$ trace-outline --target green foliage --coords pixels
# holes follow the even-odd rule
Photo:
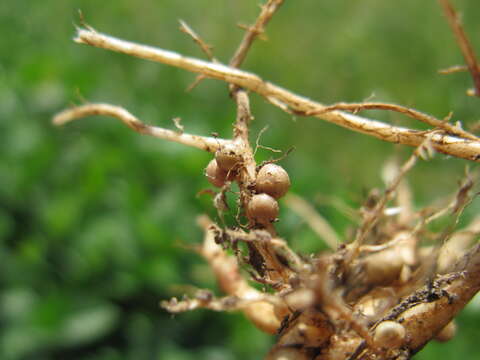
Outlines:
[[[140,136],[110,119],[92,118],[58,129],[49,124],[53,114],[70,103],[81,103],[83,99],[121,104],[147,123],[173,128],[171,119],[179,116],[188,132],[207,135],[213,131],[229,137],[235,110],[223,83],[207,80],[191,93],[183,92],[195,76],[184,71],[72,43],[73,22],[78,22],[77,9],[81,9],[90,25],[110,34],[202,58],[192,41],[178,30],[177,17],[185,20],[214,47],[216,57],[227,63],[243,33],[234,24],[252,22],[258,10],[256,1],[92,1],[1,1],[0,6],[0,282],[0,359],[164,359],[175,360],[212,359],[259,359],[273,340],[255,329],[240,315],[200,311],[172,317],[159,308],[159,301],[184,292],[182,285],[215,286],[204,261],[185,247],[200,243],[202,234],[194,223],[196,214],[213,213],[208,196],[195,194],[209,185],[201,174],[209,156],[193,149]],[[463,62],[437,3],[406,0],[401,2],[340,0],[303,2],[287,1],[268,29],[269,41],[256,43],[244,67],[283,86],[326,103],[363,100],[375,92],[376,99],[409,105],[442,118],[452,109],[466,127],[478,118],[478,100],[463,95],[471,83],[467,74],[440,76],[435,70]],[[356,206],[369,188],[380,185],[380,167],[391,154],[409,151],[312,119],[292,118],[252,95],[255,134],[267,124],[271,128],[262,136],[262,144],[285,150],[295,145],[296,150],[282,163],[291,175],[293,191],[313,201],[324,193]],[[419,206],[451,193],[467,162],[437,156],[432,162],[418,164],[410,177]],[[448,345],[431,344],[417,359],[474,359],[480,356],[476,338],[480,312],[473,307],[459,319],[459,336]],[[283,207],[281,232],[296,248],[309,253],[323,246],[296,216]],[[457,2],[464,11],[465,26],[479,52],[478,21],[480,3],[475,0]],[[320,212],[343,234],[350,224],[326,203],[316,203]],[[421,125],[392,114],[372,112],[372,116],[413,127]],[[470,215],[479,209],[475,202],[469,210]],[[264,151],[258,155],[263,159],[272,155]]]

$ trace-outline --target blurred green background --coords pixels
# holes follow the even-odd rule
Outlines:
[[[159,301],[189,290],[185,285],[216,289],[206,263],[186,247],[200,243],[202,234],[195,224],[195,217],[203,212],[214,216],[208,196],[195,196],[208,185],[201,173],[210,156],[197,150],[138,135],[113,119],[91,118],[57,129],[49,123],[56,111],[84,100],[122,105],[145,122],[173,129],[172,118],[179,117],[188,132],[207,135],[214,131],[225,137],[230,136],[235,109],[222,82],[207,80],[189,94],[184,91],[196,76],[178,69],[72,43],[74,24],[79,22],[77,11],[81,8],[88,23],[105,33],[203,58],[203,54],[178,28],[177,19],[183,19],[213,46],[217,58],[227,63],[243,33],[235,24],[251,24],[258,13],[258,0],[147,0],[127,1],[3,0],[0,9],[0,359],[138,359],[199,360],[261,359],[274,339],[254,329],[241,315],[197,311],[172,317],[159,308]],[[479,100],[464,95],[471,82],[467,73],[441,76],[436,71],[463,61],[436,1],[339,0],[335,1],[287,1],[267,29],[269,41],[256,43],[243,67],[271,81],[325,103],[363,100],[374,94],[376,100],[400,103],[444,118],[451,109],[466,128],[478,120]],[[253,94],[252,107],[255,117],[253,136],[268,125],[261,143],[279,149],[297,148],[283,163],[293,181],[293,191],[310,200],[342,235],[352,224],[323,200],[326,194],[356,207],[370,188],[381,185],[381,167],[394,153],[405,159],[409,151],[311,118],[292,118]],[[467,162],[438,155],[431,162],[421,162],[409,176],[419,208],[453,192]],[[458,336],[448,344],[431,344],[415,359],[480,359],[480,348],[476,340],[480,326],[480,304],[473,303],[460,315]],[[318,251],[324,246],[296,215],[283,207],[279,231],[296,249],[305,253]],[[463,11],[463,20],[475,46],[480,50],[479,0],[457,0],[454,4]],[[421,129],[421,125],[393,114],[369,112],[372,117]],[[478,200],[467,211],[464,222],[479,210]],[[272,155],[266,151],[258,153],[260,161]]]

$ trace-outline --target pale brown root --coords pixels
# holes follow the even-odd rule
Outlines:
[[[404,321],[402,323],[406,329],[409,340],[409,348],[418,351],[432,338],[446,326],[453,318],[470,300],[480,289],[480,246],[477,246],[464,256],[462,263],[458,268],[457,279],[454,279],[451,284],[446,283],[441,286],[440,299],[429,303],[423,303],[410,308],[406,311],[402,312],[401,317]],[[433,290],[424,289],[428,292]],[[448,278],[449,274],[444,276]]]
[[[475,89],[473,94],[480,97],[480,69],[472,46],[464,30],[460,20],[455,10],[448,0],[439,0],[452,30],[455,36],[472,78]]]
[[[347,360],[353,359],[357,350],[363,345],[363,340],[356,335],[352,332],[346,333],[332,336],[330,340],[330,345],[326,351],[314,359],[316,360]]]
[[[385,360],[408,359],[423,348],[427,343],[438,335],[441,339],[443,335],[449,338],[454,335],[454,331],[449,324],[456,315],[471,299],[480,289],[480,245],[475,245],[456,265],[451,273],[439,277],[431,283],[417,290],[388,312],[386,316],[369,330],[375,335],[377,326],[386,322],[398,323],[399,336],[397,340],[387,337],[388,341],[395,341],[396,347],[388,347],[377,344],[373,347],[368,345],[361,336],[351,332],[340,337],[334,336],[330,339],[330,343],[326,352],[316,359],[321,360],[345,359],[338,354],[349,354],[351,360],[359,359],[366,360],[371,360],[380,358]],[[376,336],[377,342],[381,337]],[[441,333],[445,330],[445,334]]]
[[[230,81],[230,93],[237,106],[237,115],[234,127],[234,143],[242,157],[242,165],[239,178],[240,197],[239,201],[243,210],[247,209],[253,194],[251,190],[256,180],[256,163],[249,138],[249,126],[253,118],[251,114],[248,94],[240,85]],[[260,237],[249,243],[252,251],[258,252],[262,258],[266,271],[263,281],[279,284],[283,288],[289,288],[288,281],[293,272],[279,261],[279,256],[292,262],[292,266],[299,268],[302,264],[301,260],[286,245],[282,240],[271,238],[277,236],[273,223],[261,225],[270,235],[267,241],[259,241]],[[255,39],[264,32],[265,27],[283,2],[283,0],[270,0],[261,7],[261,11],[255,22],[254,26],[248,27],[242,40],[229,64],[231,68],[238,68],[243,62]],[[251,226],[258,225],[246,210],[245,215],[248,219]],[[285,315],[285,310],[276,308],[277,317],[280,314]]]
[[[413,197],[410,187],[406,178],[404,177],[400,182],[397,187],[396,192],[395,201],[400,211],[397,216],[396,220],[398,224],[404,226],[408,226],[414,218]],[[393,159],[388,161],[385,165],[382,170],[382,176],[386,186],[390,185],[398,175],[401,169],[396,160]]]
[[[319,348],[323,346],[327,343],[334,332],[334,328],[328,319],[321,313],[311,310],[306,310],[295,318],[289,319],[286,328],[282,329],[279,340],[272,348],[266,358],[266,360],[276,360],[289,359],[293,360],[300,359],[312,359],[311,349]]]
[[[335,286],[336,279],[332,270],[335,266],[332,257],[318,261],[315,272],[310,280],[310,286],[314,289],[316,296],[316,301],[317,307],[321,308],[323,313],[327,316],[329,321],[337,328],[341,323],[345,324],[370,345],[373,346],[373,341],[368,329],[367,322],[367,318],[361,314],[355,313],[351,307],[345,302],[342,289]]]
[[[280,6],[283,4],[283,0],[268,0],[267,4],[263,5],[260,13],[256,20],[255,24],[251,27],[249,27],[235,53],[229,63],[230,67],[238,68],[243,62],[254,40],[260,35],[264,32],[266,26]]]
[[[430,142],[428,137],[423,144],[417,147],[407,161],[401,166],[399,170],[392,178],[391,182],[387,187],[382,197],[377,202],[372,209],[365,209],[364,214],[364,218],[360,228],[358,230],[353,243],[349,244],[350,252],[347,262],[351,261],[357,256],[363,245],[368,235],[384,214],[385,208],[388,202],[393,198],[396,190],[405,176],[415,165],[419,157],[424,156],[424,153],[429,152],[430,148]]]
[[[444,243],[440,249],[437,264],[439,273],[444,274],[450,272],[455,263],[462,257],[480,233],[480,217],[476,217],[466,228],[456,232],[452,235],[448,241]]]
[[[185,21],[181,20],[179,20],[180,26],[180,30],[190,36],[192,39],[200,48],[205,54],[209,60],[215,62],[217,61],[214,56],[211,50],[211,46],[208,45]]]
[[[209,290],[198,290],[193,298],[189,298],[184,296],[181,301],[174,298],[168,301],[162,301],[161,306],[171,313],[178,313],[200,309],[207,309],[215,311],[249,311],[252,307],[256,310],[260,300],[269,303],[270,301],[277,302],[273,296],[266,295],[260,298],[248,299],[241,299],[235,296],[229,296],[221,298],[216,298]]]
[[[241,148],[247,177],[246,180],[247,184],[255,182],[256,172],[256,164],[249,138],[249,125],[253,118],[251,114],[248,94],[245,90],[230,86],[230,92],[236,103],[237,107],[237,116],[234,128],[234,140]],[[257,36],[263,33],[265,27],[283,2],[283,0],[268,0],[267,4],[263,5],[260,13],[256,20],[255,25],[247,29],[247,30],[228,65],[232,68],[236,68],[240,67]],[[235,84],[232,81],[231,85]]]
[[[387,311],[397,304],[400,296],[392,287],[376,287],[358,300],[354,306],[354,312],[362,314],[370,321],[376,321],[381,318],[385,315]]]
[[[256,178],[256,163],[249,138],[249,125],[253,118],[251,114],[249,97],[246,91],[237,87],[233,86],[234,84],[230,82],[230,92],[237,106],[237,115],[234,130],[234,141],[241,147],[244,163],[245,175],[241,182],[245,188],[254,183]],[[265,27],[283,2],[283,0],[268,0],[267,4],[263,5],[254,26],[248,28],[229,63],[230,68],[239,68],[246,57],[253,43],[258,36],[264,32]],[[245,209],[248,201],[249,194],[242,194],[241,201]],[[272,225],[269,230],[274,237],[275,231]]]
[[[339,111],[324,112],[325,106],[319,103],[293,93],[285,89],[263,80],[257,75],[220,64],[199,60],[194,58],[186,57],[174,52],[122,40],[88,29],[78,29],[76,42],[106,49],[182,68],[186,70],[202,74],[208,77],[218,79],[256,92],[284,110],[293,112],[299,115],[304,115],[308,113],[317,113],[316,117],[349,129],[378,138],[385,141],[418,147],[428,135],[434,149],[442,153],[474,161],[480,161],[480,141],[462,138],[441,133],[431,134],[427,132],[389,125],[382,122]]]
[[[234,141],[242,149],[244,175],[239,184],[241,191],[240,201],[242,205],[243,209],[247,209],[250,198],[252,194],[248,189],[255,183],[256,177],[256,162],[249,138],[249,125],[253,118],[251,114],[249,97],[246,91],[236,84],[230,83],[230,93],[237,106],[237,116],[234,128]],[[264,32],[265,27],[283,2],[283,0],[269,0],[266,4],[262,6],[261,11],[255,22],[254,26],[248,28],[229,63],[230,68],[238,68],[243,62],[256,38]],[[254,245],[266,261],[266,265],[274,270],[272,274],[275,280],[285,272],[273,254],[274,250],[269,243],[259,245],[255,244]],[[273,224],[264,227],[273,236],[277,235]],[[246,211],[246,215],[251,225],[255,223]]]
[[[268,243],[273,250],[273,253],[279,255],[288,262],[290,267],[294,268],[296,272],[300,272],[304,270],[305,263],[294,251],[289,248],[285,240],[271,236],[269,232],[265,230],[253,230],[249,233],[239,230],[226,229],[225,232],[232,241],[240,241],[253,244],[257,242],[262,243]]]
[[[446,121],[443,121],[432,116],[410,108],[394,104],[375,102],[366,102],[362,103],[339,103],[327,106],[323,110],[323,112],[328,112],[338,110],[350,111],[351,112],[356,113],[363,110],[384,110],[396,112],[403,114],[411,118],[418,120],[427,124],[446,131],[447,133],[464,138],[478,141],[480,139],[474,135],[464,130],[460,127],[451,124]],[[307,115],[318,115],[319,113],[307,113]]]
[[[355,276],[349,281],[352,285],[363,286],[362,279],[366,279],[370,285],[388,285],[395,281],[397,285],[406,284],[405,291],[416,288],[414,284],[424,280],[435,272],[444,273],[450,272],[453,265],[465,252],[475,236],[480,230],[479,219],[475,220],[470,226],[463,230],[455,232],[453,230],[464,207],[472,200],[468,193],[472,185],[471,180],[467,178],[460,187],[455,196],[446,206],[428,214],[420,219],[414,227],[408,230],[398,231],[389,241],[375,245],[361,245],[359,251],[362,256],[351,266],[357,270],[351,273]],[[450,213],[454,214],[452,224],[442,232],[442,241],[448,239],[440,249],[441,244],[427,248],[419,248],[418,244],[421,231],[425,230],[426,225],[435,220]],[[413,281],[411,277],[413,268],[417,268],[416,274],[417,280]],[[407,281],[411,281],[411,286],[407,286]],[[421,271],[417,266],[421,266]]]
[[[456,315],[471,299],[480,289],[480,245],[476,245],[458,262],[452,272],[437,278],[433,283],[426,286],[415,292],[390,311],[384,320],[400,322],[406,332],[404,347],[409,349],[410,356],[419,351],[427,343],[445,328]],[[366,349],[356,359],[374,359],[376,350]],[[385,358],[385,360],[396,359],[393,355]]]
[[[244,89],[234,89],[232,94],[237,106],[237,115],[234,130],[234,143],[242,157],[242,164],[239,181],[240,193],[240,202],[243,209],[247,209],[253,195],[250,189],[255,182],[256,176],[256,165],[249,139],[249,124],[252,119],[248,95]],[[251,243],[261,255],[265,262],[266,269],[269,269],[268,276],[270,281],[287,283],[290,274],[290,270],[285,268],[278,260],[274,248],[270,242],[265,242],[257,243]],[[276,231],[273,224],[262,224],[265,230],[269,232],[272,237],[276,236]],[[245,215],[248,219],[251,225],[255,225],[256,221],[249,211],[245,211]]]
[[[290,194],[285,197],[285,204],[301,217],[320,238],[324,240],[325,242],[331,249],[336,250],[341,241],[335,231],[321,215],[306,201],[297,195]]]
[[[355,266],[359,266],[359,278],[352,279],[352,286],[360,286],[364,280],[367,286],[386,286],[396,281],[400,281],[400,276],[402,269],[406,266],[413,266],[418,262],[416,251],[417,239],[408,232],[398,232],[390,242],[376,247],[372,246],[361,246],[361,252],[374,252],[359,259]]]
[[[281,319],[277,318],[275,306],[271,303],[264,300],[264,294],[250,286],[241,276],[236,259],[226,254],[221,247],[215,241],[215,228],[212,222],[205,215],[198,218],[198,224],[205,230],[205,238],[200,253],[208,262],[216,277],[220,287],[225,293],[238,297],[240,299],[253,301],[243,308],[243,312],[256,327],[263,331],[271,334],[275,334],[281,323]],[[281,307],[280,302],[276,307]],[[253,302],[256,298],[259,302]]]
[[[440,69],[438,72],[438,73],[443,74],[450,74],[455,73],[468,71],[468,67],[464,65],[455,65],[444,69]]]
[[[359,250],[360,252],[365,253],[371,253],[380,252],[388,249],[398,245],[400,243],[412,238],[413,234],[410,232],[400,232],[396,234],[395,234],[392,239],[384,243],[377,245],[362,245]]]
[[[133,115],[122,107],[103,103],[92,103],[67,109],[57,114],[52,121],[54,125],[63,125],[71,121],[90,116],[106,116],[115,118],[121,121],[131,129],[141,134],[147,135],[193,147],[210,152],[216,152],[220,147],[232,142],[230,140],[194,135],[189,134],[154,126],[146,125]]]
[[[455,226],[458,222],[460,216],[465,208],[472,200],[470,193],[474,184],[472,179],[468,175],[463,179],[457,192],[451,201],[444,207],[432,212],[431,211],[418,222],[411,232],[412,235],[416,235],[425,228],[426,225],[448,214],[454,215],[454,223],[449,233],[444,234],[444,239],[448,239]]]
[[[180,26],[180,30],[190,36],[192,39],[200,48],[205,54],[209,60],[215,63],[219,62],[214,56],[211,50],[211,47],[185,22],[183,20],[179,20]],[[204,75],[200,74],[196,78],[192,84],[187,88],[187,92],[193,90],[200,82],[206,78]]]
[[[250,144],[249,135],[249,125],[253,118],[251,114],[248,94],[242,89],[237,89],[233,95],[237,106],[237,114],[234,129],[234,143],[238,148],[242,156],[244,173],[244,177],[243,182],[247,185],[253,183],[256,177],[256,164]]]
[[[267,0],[253,26],[249,27],[228,66],[218,63],[206,42],[185,23],[181,21],[181,29],[195,41],[211,61],[203,61],[160,49],[118,39],[99,33],[84,24],[85,29],[78,29],[77,42],[175,66],[198,74],[197,82],[208,77],[227,82],[237,110],[232,140],[186,134],[179,120],[174,120],[176,131],[146,125],[123,108],[106,104],[89,104],[64,111],[55,117],[54,123],[60,125],[72,120],[91,115],[103,115],[115,117],[137,132],[199,148],[216,154],[213,162],[224,173],[214,185],[221,188],[214,198],[215,208],[228,211],[226,195],[232,181],[237,182],[239,189],[237,222],[241,223],[243,214],[249,222],[241,229],[221,229],[205,216],[199,217],[198,222],[205,232],[204,240],[199,252],[207,261],[226,297],[217,299],[210,291],[199,290],[194,297],[161,303],[168,311],[177,312],[203,308],[219,311],[242,311],[256,327],[270,334],[278,333],[278,340],[267,356],[271,360],[407,359],[433,338],[447,339],[452,333],[451,320],[480,288],[480,244],[466,253],[480,225],[474,223],[464,231],[453,233],[453,225],[440,234],[445,245],[422,250],[417,244],[428,223],[449,212],[453,212],[455,225],[462,210],[471,200],[469,192],[473,185],[468,177],[447,207],[434,212],[424,212],[417,224],[412,224],[415,218],[409,189],[402,180],[419,158],[427,159],[437,152],[480,162],[480,139],[456,125],[407,107],[377,102],[350,104],[341,103],[327,106],[298,95],[264,80],[255,74],[239,70],[254,40],[265,31],[265,27],[284,0]],[[316,117],[352,130],[387,141],[417,147],[402,167],[395,166],[385,172],[387,185],[383,195],[370,196],[361,211],[362,223],[352,244],[343,245],[334,231],[307,202],[294,195],[287,196],[287,204],[302,217],[336,252],[328,252],[309,258],[296,255],[283,240],[277,237],[274,222],[278,214],[278,198],[261,186],[261,166],[257,166],[249,139],[249,126],[253,119],[247,90],[258,93],[274,105],[291,114]],[[395,111],[435,127],[426,132],[391,125],[355,115],[357,111],[373,109]],[[260,283],[272,287],[272,293],[262,292],[252,287],[241,275],[239,264],[248,263],[251,277]],[[437,266],[448,274],[435,278],[422,288],[418,288],[436,275]],[[229,256],[223,246],[231,246],[237,257]],[[253,206],[260,197],[265,200],[261,208]],[[392,209],[386,206],[396,197],[397,203]],[[210,181],[217,171],[206,171]],[[243,248],[248,248],[248,257],[241,253]],[[439,256],[444,257],[445,265],[440,263]],[[246,242],[240,247],[236,246],[239,241]]]

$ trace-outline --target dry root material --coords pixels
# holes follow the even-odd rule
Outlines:
[[[181,21],[181,29],[200,46],[211,62],[188,58],[175,53],[114,38],[97,32],[91,28],[79,29],[75,41],[183,68],[200,74],[195,84],[206,77],[220,79],[230,84],[229,90],[237,108],[232,139],[191,135],[176,121],[177,131],[146,125],[123,108],[106,104],[88,104],[63,111],[54,118],[54,124],[59,125],[90,115],[102,115],[116,118],[137,132],[194,147],[215,154],[205,170],[206,179],[219,190],[214,195],[214,205],[221,213],[229,210],[226,199],[232,181],[238,184],[236,227],[220,226],[204,216],[197,221],[206,234],[199,252],[209,264],[225,296],[220,298],[203,289],[193,297],[163,302],[162,306],[173,313],[203,308],[219,311],[242,311],[259,330],[277,335],[277,341],[267,355],[268,360],[348,360],[408,359],[432,339],[447,341],[455,335],[454,317],[480,289],[480,245],[471,245],[480,229],[478,218],[460,231],[453,231],[460,213],[471,200],[472,181],[468,176],[453,199],[442,209],[414,212],[411,193],[404,178],[419,159],[430,159],[436,151],[474,161],[480,160],[480,140],[460,127],[413,109],[391,104],[373,103],[322,105],[265,81],[256,75],[239,69],[254,39],[264,32],[264,28],[283,1],[268,0],[254,25],[249,27],[228,66],[218,63],[206,42],[185,23]],[[383,140],[417,147],[403,166],[387,166],[384,172],[387,183],[385,192],[374,191],[358,212],[348,209],[351,216],[360,221],[358,229],[353,239],[341,239],[308,202],[292,194],[286,197],[287,205],[301,216],[330,247],[328,251],[309,257],[297,255],[277,234],[274,224],[279,215],[279,201],[289,190],[290,178],[287,172],[273,161],[257,166],[249,139],[249,125],[252,120],[248,95],[245,89],[256,92],[284,110],[299,115],[314,116]],[[418,131],[394,126],[351,114],[365,109],[380,109],[399,112],[434,127],[428,131]],[[447,0],[440,0],[460,42],[476,85],[479,78],[474,56]],[[450,215],[452,224],[436,236],[436,242],[426,244],[429,222]],[[256,282],[269,292],[257,290],[249,281]]]

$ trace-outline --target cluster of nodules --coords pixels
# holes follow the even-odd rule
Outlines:
[[[258,169],[254,186],[254,192],[251,196],[246,206],[246,215],[258,224],[267,225],[271,223],[278,217],[279,211],[279,206],[277,200],[286,194],[290,186],[290,180],[287,172],[281,166],[271,163],[267,163]],[[205,173],[208,180],[211,184],[217,187],[223,187],[227,182],[236,180],[238,176],[243,162],[234,145],[225,145],[215,153],[215,158],[211,160],[206,169]]]

